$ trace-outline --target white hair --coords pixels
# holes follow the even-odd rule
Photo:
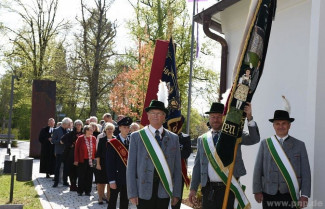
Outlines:
[[[91,120],[89,121],[94,120],[95,120],[97,124],[98,120],[99,119],[95,116],[91,116],[89,119]]]
[[[76,126],[77,124],[81,124],[81,126],[83,126],[83,122],[81,120],[77,119],[76,121],[75,119],[74,126]]]
[[[66,117],[62,119],[62,124],[71,124],[69,123],[74,122],[68,117]]]
[[[130,126],[130,128],[134,126],[138,128],[139,130],[140,127],[138,123],[133,122]]]
[[[105,123],[105,126],[104,131],[106,131],[110,126],[114,131],[115,129],[115,128],[114,124],[113,124],[109,122]]]
[[[110,113],[105,113],[103,116],[103,118],[108,117],[112,117]]]

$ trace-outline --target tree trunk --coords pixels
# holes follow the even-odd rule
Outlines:
[[[98,77],[99,73],[98,70],[94,69],[92,79],[90,86],[90,116],[96,116],[98,105],[97,107],[98,95]],[[97,76],[95,75],[97,74]],[[97,73],[96,72],[97,70]]]

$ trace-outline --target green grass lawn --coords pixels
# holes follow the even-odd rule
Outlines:
[[[12,204],[22,204],[24,205],[24,209],[37,209],[42,208],[39,198],[39,197],[34,187],[33,181],[23,182],[16,181],[16,175],[15,177],[14,184],[13,199]],[[7,204],[9,203],[10,191],[11,175],[7,174],[0,174],[0,204]]]

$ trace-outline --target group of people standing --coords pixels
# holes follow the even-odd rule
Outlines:
[[[97,186],[98,196],[98,203],[103,204],[105,200],[108,204],[108,208],[116,208],[116,203],[119,191],[122,197],[127,200],[126,209],[128,205],[128,200],[126,194],[126,182],[125,178],[126,169],[124,164],[119,161],[117,152],[114,148],[119,147],[127,153],[131,126],[133,130],[137,130],[141,127],[132,121],[131,117],[123,117],[116,123],[112,120],[112,116],[107,112],[103,117],[104,121],[103,125],[97,124],[97,118],[91,117],[88,125],[84,126],[82,120],[77,120],[73,123],[70,118],[64,118],[58,127],[54,128],[55,122],[53,118],[48,119],[48,126],[44,128],[40,131],[39,140],[41,144],[40,173],[45,173],[47,179],[54,173],[54,182],[53,187],[57,187],[60,181],[60,168],[63,163],[63,171],[62,182],[63,186],[70,186],[70,191],[76,191],[79,196],[85,195],[90,196],[94,175]],[[94,131],[99,132],[96,133],[97,139],[95,136]],[[107,186],[107,194],[104,193]],[[126,201],[121,201],[124,205]],[[68,176],[70,183],[68,182]]]
[[[63,119],[61,127],[54,129],[52,138],[50,133],[55,122],[49,120],[49,126],[41,131],[40,138],[45,134],[49,141],[55,145],[56,162],[62,161],[57,145],[69,146],[74,149],[73,160],[69,161],[70,169],[63,176],[63,185],[67,184],[65,175],[70,175],[70,183],[77,182],[72,178],[78,176],[77,191],[79,195],[90,193],[94,167],[100,204],[104,200],[108,200],[108,208],[116,208],[116,200],[120,194],[120,209],[127,209],[130,202],[140,209],[155,209],[180,208],[184,184],[187,182],[184,173],[184,163],[191,153],[190,137],[181,133],[174,133],[165,128],[164,125],[168,111],[163,102],[152,100],[149,106],[145,108],[148,116],[149,125],[130,134],[131,118],[125,117],[118,122],[119,135],[114,134],[115,127],[111,122],[106,123],[102,133],[95,138],[92,126],[84,125],[82,133],[76,120],[74,132],[65,133],[65,119]],[[289,129],[294,119],[289,117],[289,112],[282,110],[276,110],[272,119],[275,135],[262,141],[259,150],[253,176],[253,191],[257,202],[263,202],[263,208],[295,208],[298,203],[301,208],[306,206],[310,197],[311,177],[307,151],[303,142],[289,135]],[[197,154],[195,159],[190,187],[189,199],[191,203],[196,203],[196,194],[201,184],[202,209],[218,209],[222,207],[226,187],[207,154],[207,147],[203,144],[213,144],[209,149],[212,153],[216,154],[215,146],[218,140],[223,122],[223,115],[224,105],[220,103],[213,103],[208,113],[210,130],[198,138]],[[252,145],[260,142],[260,136],[257,124],[253,119],[251,103],[246,103],[244,110],[247,116],[248,131],[243,131],[242,140],[238,147],[233,176],[236,182],[247,173],[242,158],[241,145]],[[227,204],[227,209],[234,208],[236,196],[231,190]],[[58,185],[57,164],[54,171],[55,175],[53,187]],[[76,166],[77,173],[72,170],[71,162]],[[107,184],[109,188],[105,198],[104,190]],[[97,159],[94,166],[93,159]],[[41,163],[41,171],[44,164]]]
[[[275,110],[273,118],[268,120],[273,124],[275,135],[267,139],[261,141],[260,146],[256,160],[253,175],[253,191],[256,201],[262,204],[263,209],[278,209],[303,208],[307,206],[311,191],[311,174],[305,143],[289,135],[289,130],[294,119],[289,117],[289,112],[282,110]],[[199,137],[198,142],[197,153],[194,164],[190,189],[189,199],[191,203],[196,203],[196,195],[199,185],[201,185],[202,199],[202,209],[222,209],[226,187],[214,165],[212,160],[208,157],[206,144],[212,144],[212,155],[217,155],[215,148],[222,128],[223,120],[224,105],[220,103],[213,103],[210,110],[205,114],[209,114],[209,122],[211,129],[206,133]],[[253,119],[251,104],[247,102],[244,108],[247,118],[248,132],[243,131],[241,143],[238,146],[233,175],[232,186],[234,181],[239,182],[241,176],[245,175],[246,171],[242,157],[241,145],[252,145],[260,142],[260,136],[257,124]],[[234,204],[236,195],[230,190],[226,209],[238,208]]]

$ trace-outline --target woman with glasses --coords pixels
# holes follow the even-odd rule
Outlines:
[[[79,136],[76,142],[74,156],[74,165],[78,166],[78,187],[77,192],[79,196],[83,196],[82,195],[84,191],[87,196],[90,196],[91,189],[92,185],[93,169],[93,162],[95,158],[96,150],[96,138],[91,134],[93,134],[93,130],[91,126],[87,125],[85,125],[83,131],[83,135]]]

